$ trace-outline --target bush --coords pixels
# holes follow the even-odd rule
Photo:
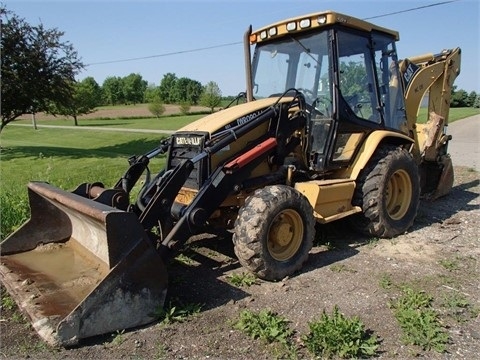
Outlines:
[[[182,102],[180,105],[180,111],[183,115],[187,115],[190,111],[191,105],[187,102]]]
[[[151,113],[158,118],[165,112],[165,106],[159,101],[154,101],[148,105],[148,108]]]

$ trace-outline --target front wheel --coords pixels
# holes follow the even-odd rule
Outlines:
[[[315,222],[311,205],[303,195],[293,188],[283,185],[274,185],[257,190],[254,194],[246,199],[245,204],[240,210],[235,225],[233,240],[235,253],[241,264],[261,278],[267,280],[279,280],[299,270],[307,259],[312,246],[315,232]]]

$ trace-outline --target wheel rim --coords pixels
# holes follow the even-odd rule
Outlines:
[[[304,225],[300,215],[296,210],[288,209],[278,213],[270,226],[267,244],[270,255],[277,261],[286,261],[295,255],[300,247],[303,239],[304,229]]]
[[[409,174],[404,170],[397,170],[390,178],[387,185],[386,194],[386,206],[388,214],[393,220],[399,220],[403,218],[407,212],[410,206],[412,198],[412,183]]]

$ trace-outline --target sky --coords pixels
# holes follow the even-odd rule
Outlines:
[[[378,0],[374,1],[352,0],[180,0],[107,0],[99,1],[59,0],[55,1],[37,0],[0,0],[7,8],[32,25],[42,23],[47,28],[56,28],[65,33],[61,40],[71,42],[86,67],[78,76],[78,80],[91,76],[101,85],[108,76],[124,77],[132,73],[140,74],[148,83],[158,85],[166,73],[174,73],[178,78],[185,77],[198,81],[205,85],[210,81],[217,82],[224,96],[235,95],[245,90],[243,35],[251,24],[254,30],[283,19],[326,10],[332,10],[363,19],[377,17],[368,21],[398,31],[401,39],[397,44],[399,59],[427,53],[438,53],[445,49],[460,47],[462,51],[461,72],[455,83],[458,89],[480,93],[480,0],[436,0],[430,1],[414,0]]]

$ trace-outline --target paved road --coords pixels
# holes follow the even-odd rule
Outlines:
[[[121,128],[93,126],[71,126],[53,125],[49,125],[37,124],[37,128],[55,128],[75,130],[83,130],[106,131],[127,132],[150,133],[157,133],[168,134],[172,134],[176,131],[170,130],[161,130],[155,129],[157,130],[147,129],[139,129]],[[31,127],[34,125],[28,124],[17,124],[13,123],[8,125],[11,126],[11,125],[18,126]]]
[[[472,168],[480,172],[480,115],[476,115],[471,117],[456,121],[449,124],[447,132],[448,134],[452,135],[452,139],[449,143],[449,153],[451,154],[452,160],[454,166],[464,166]]]

